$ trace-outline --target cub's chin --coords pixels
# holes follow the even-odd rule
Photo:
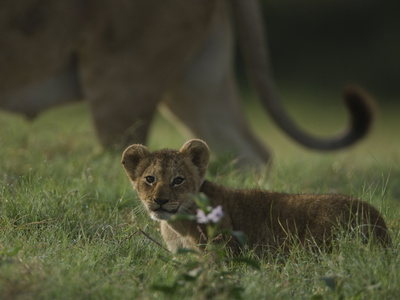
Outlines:
[[[154,220],[158,221],[165,220],[165,221],[171,219],[171,217],[174,215],[170,213],[165,211],[163,212],[158,211],[156,212],[152,212],[150,213],[150,217]]]
[[[161,209],[157,209],[150,212],[150,217],[155,220],[159,221],[164,220],[170,220],[172,216],[174,216],[178,211],[178,209],[170,211],[160,208]]]

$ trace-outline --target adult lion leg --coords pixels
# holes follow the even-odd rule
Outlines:
[[[167,117],[171,117],[179,122],[189,130],[190,134],[207,141],[213,151],[219,155],[226,155],[239,160],[240,164],[252,165],[259,166],[268,163],[272,157],[269,150],[254,135],[245,119],[236,97],[234,82],[228,76],[212,91],[205,89],[197,92],[193,89],[184,88],[169,95],[168,99],[164,102],[165,106],[163,112],[167,112]],[[172,113],[168,115],[168,111]]]
[[[212,30],[202,47],[193,58],[184,73],[182,81],[171,92],[164,103],[164,108],[185,125],[193,135],[207,141],[213,151],[219,154],[228,154],[239,159],[241,163],[253,165],[266,164],[271,158],[270,151],[256,138],[245,118],[238,101],[238,93],[232,69],[232,32],[226,7],[222,1],[220,6],[215,16]]]
[[[153,87],[148,81],[149,76],[145,76],[141,79],[135,72],[130,61],[129,51],[122,50],[115,53],[106,53],[102,54],[98,57],[92,55],[91,59],[85,57],[82,61],[82,75],[83,89],[90,106],[96,131],[102,145],[108,148],[116,146],[121,147],[134,143],[140,143],[145,144],[148,132],[152,118],[162,93],[156,79]]]
[[[123,71],[120,78],[115,74],[110,75],[115,78],[111,85],[106,79],[108,76],[104,74],[102,78],[96,77],[96,83],[88,84],[85,85],[86,96],[90,105],[94,123],[101,144],[107,148],[114,146],[121,147],[134,143],[138,143],[145,144],[152,119],[161,95],[140,90],[149,85],[147,84],[135,84],[125,81],[129,79],[123,76]]]

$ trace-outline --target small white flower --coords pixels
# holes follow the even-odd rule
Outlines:
[[[201,224],[206,224],[210,222],[212,223],[216,223],[220,221],[222,218],[224,214],[221,206],[220,205],[212,209],[210,213],[206,215],[204,211],[200,209],[197,210],[197,222]]]
[[[204,224],[208,223],[208,219],[206,215],[203,210],[199,209],[197,210],[197,214],[196,219],[197,217],[197,223],[202,224]]]
[[[207,217],[211,222],[215,223],[219,222],[222,218],[224,214],[222,210],[222,206],[219,205],[210,212],[207,216]]]

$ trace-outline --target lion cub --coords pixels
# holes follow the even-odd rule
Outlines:
[[[209,149],[204,141],[193,139],[185,143],[179,151],[166,149],[150,152],[144,145],[136,144],[127,147],[122,156],[122,163],[128,176],[150,216],[161,223],[161,232],[169,251],[175,251],[181,248],[203,249],[207,241],[207,234],[204,225],[200,225],[195,221],[179,219],[170,220],[175,214],[182,213],[195,215],[198,208],[194,201],[194,196],[200,192],[205,194],[213,207],[221,206],[224,214],[220,224],[221,229],[240,231],[246,235],[248,248],[258,251],[283,249],[288,252],[292,243],[313,247],[329,248],[335,233],[341,228],[349,232],[357,229],[366,238],[372,237],[385,248],[392,243],[384,220],[376,209],[364,201],[341,195],[333,195],[289,194],[256,190],[244,190],[232,189],[204,180],[209,160]],[[227,246],[232,253],[238,254],[242,246],[231,237],[226,239]]]

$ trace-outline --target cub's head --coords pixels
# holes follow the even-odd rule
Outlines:
[[[151,152],[144,146],[139,144],[135,144],[128,147],[124,152],[122,156],[122,164],[138,195],[148,211],[151,217],[156,220],[167,220],[177,213],[193,213],[195,208],[193,200],[193,195],[199,192],[202,183],[207,169],[209,158],[209,149],[205,142],[194,139],[188,141],[181,147],[179,151],[167,149]]]

